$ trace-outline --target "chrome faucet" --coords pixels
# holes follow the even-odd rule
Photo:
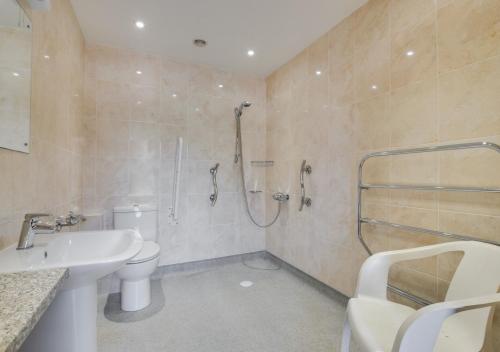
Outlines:
[[[71,212],[65,217],[58,217],[54,218],[51,214],[37,213],[32,213],[26,214],[23,222],[17,249],[20,250],[32,248],[35,235],[38,234],[46,234],[58,232],[64,227],[76,225],[86,219],[81,215],[76,215],[72,212]],[[42,218],[49,218],[43,221]]]

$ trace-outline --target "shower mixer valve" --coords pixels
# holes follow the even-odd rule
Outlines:
[[[289,200],[289,195],[281,192],[277,192],[272,195],[273,199],[279,202],[284,202]]]

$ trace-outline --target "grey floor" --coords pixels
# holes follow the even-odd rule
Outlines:
[[[112,313],[117,300],[102,296],[99,300],[98,331],[99,352],[129,351],[222,352],[249,352],[338,351],[346,302],[345,298],[293,269],[284,264],[280,270],[254,270],[242,264],[240,257],[232,262],[167,273],[161,279],[163,295],[155,293],[154,300],[163,300],[155,303],[156,311],[147,311],[142,319],[140,313],[120,318],[119,312]],[[248,288],[241,287],[239,283],[245,280],[253,281],[254,285]],[[263,259],[253,258],[247,263],[262,266]]]

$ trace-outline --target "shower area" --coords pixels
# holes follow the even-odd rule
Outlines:
[[[104,213],[105,228],[112,228],[112,215],[110,209],[121,204],[153,204],[159,207],[159,242],[161,249],[160,265],[178,264],[265,250],[265,227],[276,221],[281,207],[286,201],[286,194],[276,193],[266,213],[266,173],[271,164],[266,157],[266,90],[264,79],[241,76],[197,65],[184,64],[151,55],[100,46],[91,46],[86,49],[85,102],[85,142],[90,152],[84,161],[84,208],[87,214]],[[179,182],[175,182],[177,141],[180,136],[183,141]],[[171,213],[174,183],[178,191],[176,222],[172,218]]]

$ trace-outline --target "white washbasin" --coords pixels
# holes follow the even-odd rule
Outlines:
[[[69,276],[49,307],[19,350],[25,352],[97,352],[96,330],[97,306],[97,280],[120,269],[128,261],[139,253],[143,244],[143,239],[136,230],[123,230],[84,232],[75,232],[59,234],[39,235],[35,238],[34,247],[23,250],[17,250],[15,245],[0,251],[0,273],[41,270],[55,268],[69,268]]]
[[[33,248],[22,250],[17,250],[15,245],[0,251],[0,273],[38,270],[54,268],[69,268],[69,277],[64,284],[63,289],[71,289],[91,283],[117,270],[129,260],[139,253],[142,247],[143,241],[139,233],[134,230],[115,230],[111,231],[78,232],[44,235],[37,235]]]

